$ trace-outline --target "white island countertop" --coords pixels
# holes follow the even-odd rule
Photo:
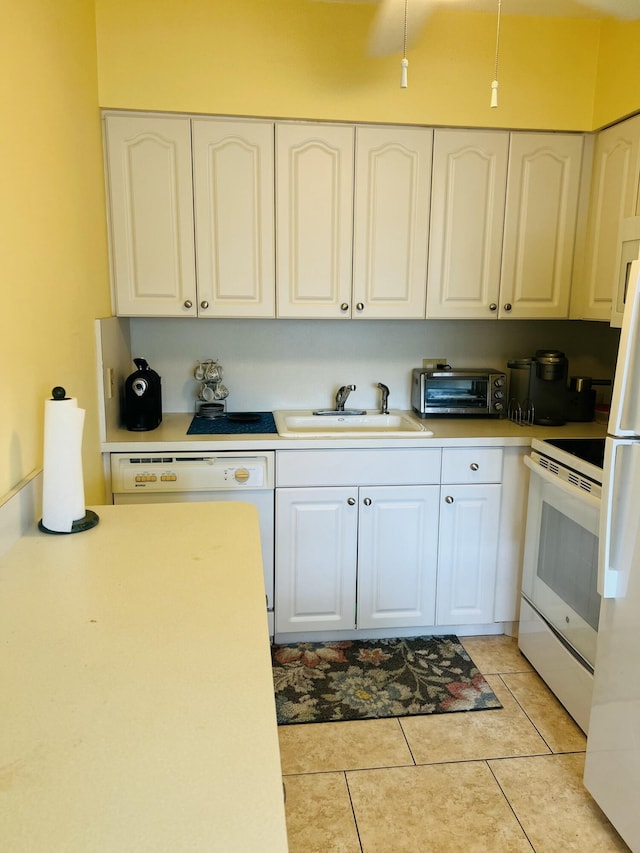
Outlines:
[[[288,850],[256,509],[238,502],[96,507],[101,522],[94,529],[71,535],[46,535],[33,528],[0,561],[0,675],[3,699],[0,720],[0,849],[16,853],[181,853],[277,853]]]

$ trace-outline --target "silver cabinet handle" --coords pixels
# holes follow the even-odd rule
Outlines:
[[[364,309],[364,305],[362,302],[358,302],[360,303],[357,303],[356,307],[358,311],[363,311]]]
[[[347,502],[349,506],[354,506],[356,503],[356,499],[352,497],[351,497],[347,499]]]
[[[372,500],[369,498],[365,498],[363,502],[365,506],[369,506],[372,504]]]
[[[185,308],[189,309],[193,307],[193,302],[190,300],[185,300],[184,305]]]
[[[447,504],[451,504],[454,502],[454,498],[450,495],[449,495],[445,497],[445,501]]]
[[[472,472],[473,470],[474,472],[479,470],[479,464],[474,462],[470,464],[470,468]]]
[[[340,309],[343,313],[344,312],[348,311],[349,307],[348,303],[342,303],[340,307]]]
[[[496,303],[491,303],[489,307],[489,310],[493,312],[497,311],[497,309],[498,307]]]
[[[504,308],[505,311],[511,311],[512,309],[512,304],[510,303],[505,303]]]
[[[200,307],[203,309],[208,309],[209,307],[209,302],[205,300],[204,300],[200,303]]]

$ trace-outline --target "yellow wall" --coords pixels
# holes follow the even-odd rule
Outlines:
[[[640,31],[640,21],[625,23],[608,21],[602,25],[601,45],[600,50],[594,112],[594,128],[599,128],[620,118],[640,110],[640,63],[639,59]]]
[[[496,21],[495,14],[440,10],[432,15],[418,43],[409,52],[409,89],[399,89],[399,54],[375,59],[366,55],[367,35],[377,7],[373,4],[336,3],[299,0],[96,0],[100,104],[105,107],[385,122],[591,130],[601,24],[589,19],[537,18],[503,15],[500,66],[500,105],[497,111],[489,108],[490,84],[493,77]]]
[[[94,8],[92,0],[22,0],[4,4],[0,34],[0,110],[3,118],[0,136],[0,161],[3,167],[0,194],[0,286],[2,294],[0,321],[0,499],[27,474],[42,464],[43,402],[55,384],[63,384],[87,411],[84,441],[84,466],[87,503],[102,501],[103,490],[98,443],[95,353],[93,319],[110,313],[100,127],[97,94]]]

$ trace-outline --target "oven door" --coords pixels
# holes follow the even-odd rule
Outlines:
[[[598,551],[598,536],[600,499],[571,485],[526,457],[525,462],[531,471],[527,517],[523,571],[523,596],[561,639],[573,649],[592,669],[594,665],[600,607],[600,598],[597,589]]]

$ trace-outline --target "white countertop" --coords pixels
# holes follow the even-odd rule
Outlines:
[[[91,530],[71,535],[46,535],[33,528],[0,561],[0,667],[3,698],[0,723],[0,847],[12,853],[129,853],[197,853],[274,853],[287,850],[283,797],[256,509],[238,502],[96,507],[101,522]]]
[[[405,438],[351,438],[340,436],[324,438],[281,438],[276,434],[186,435],[193,416],[191,413],[166,413],[159,427],[149,432],[135,432],[120,428],[110,429],[101,447],[103,452],[127,452],[135,450],[151,452],[190,450],[207,451],[241,450],[246,451],[258,450],[368,448],[486,445],[505,446],[528,446],[532,438],[567,437],[598,437],[606,435],[606,424],[595,422],[583,423],[571,422],[559,427],[519,426],[506,419],[458,418],[445,419],[431,418],[419,421],[434,435],[429,436],[412,433]]]

